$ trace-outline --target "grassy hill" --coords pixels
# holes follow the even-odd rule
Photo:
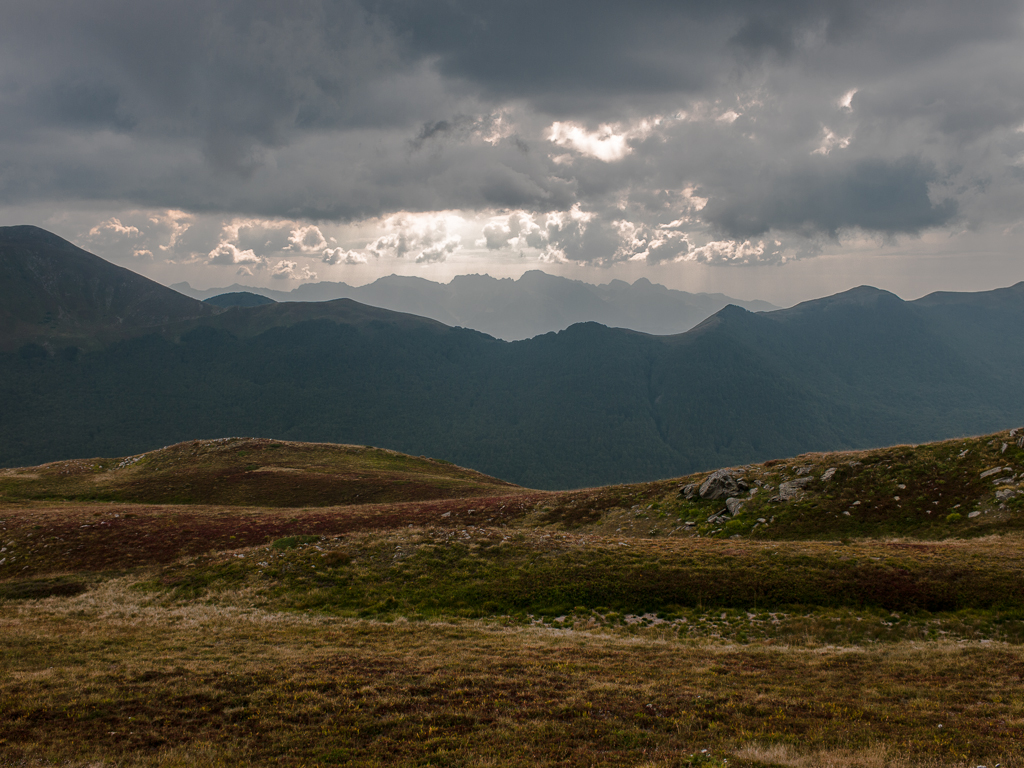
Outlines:
[[[190,442],[131,457],[64,461],[36,467],[0,470],[0,501],[13,554],[0,564],[0,578],[63,571],[69,563],[48,557],[46,540],[58,542],[80,567],[91,569],[148,562],[136,545],[150,537],[163,541],[155,560],[166,563],[178,556],[259,544],[284,536],[321,536],[408,528],[512,530],[533,536],[539,531],[592,538],[601,543],[624,541],[653,550],[683,544],[803,541],[961,540],[1024,532],[1024,428],[975,438],[855,452],[812,454],[732,468],[729,473],[746,487],[718,498],[701,498],[699,488],[714,473],[704,472],[664,481],[558,492],[532,491],[443,462],[379,449],[241,438]],[[80,550],[104,556],[93,565],[79,557]]]
[[[810,454],[730,468],[731,492],[711,499],[716,471],[655,482],[556,492],[526,490],[441,462],[369,448],[247,439],[188,442],[136,456],[61,462],[0,472],[0,712],[7,726],[0,741],[0,763],[182,765],[635,765],[731,768],[1017,765],[1024,757],[1024,685],[1019,650],[1024,640],[1024,429],[977,437],[856,452]]]
[[[206,441],[192,441],[130,457],[64,461],[31,468],[0,470],[0,499],[5,502],[39,500],[89,501],[281,507],[295,507],[397,502],[468,497],[520,490],[516,486],[448,463],[369,447],[288,442],[265,439],[229,438]]]

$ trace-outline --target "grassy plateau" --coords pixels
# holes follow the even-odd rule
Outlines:
[[[447,463],[373,448],[238,438],[184,443],[138,456],[67,461],[0,473],[0,766],[507,766],[959,766],[1024,766],[1024,429],[979,437],[847,453],[813,454],[733,468],[734,500],[700,498],[708,472],[659,482],[562,492],[531,491]]]

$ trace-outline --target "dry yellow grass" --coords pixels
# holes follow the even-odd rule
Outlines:
[[[631,635],[474,621],[388,622],[284,614],[244,607],[245,594],[226,604],[179,604],[135,590],[131,579],[119,579],[79,596],[5,605],[0,624],[4,642],[0,655],[0,765],[204,766],[235,765],[630,765],[829,766],[844,768],[1023,765],[1024,756],[1024,656],[1018,646],[997,643],[913,642],[805,647],[767,642],[682,641],[654,628]]]

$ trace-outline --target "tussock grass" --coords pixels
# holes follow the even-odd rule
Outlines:
[[[910,766],[1018,764],[1024,757],[1024,717],[1021,654],[1009,644],[932,642],[813,648],[765,643],[682,642],[661,636],[579,632],[468,621],[394,622],[273,614],[215,606],[176,607],[165,602],[148,603],[126,582],[105,586],[106,596],[56,598],[17,605],[17,621],[4,620],[0,706],[6,727],[0,746],[0,763],[139,765],[592,765],[893,765]]]

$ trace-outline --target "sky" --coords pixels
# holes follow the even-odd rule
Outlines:
[[[911,299],[936,290],[986,290],[1024,279],[1024,4],[1018,0],[632,0],[337,0],[5,0],[0,11],[0,225],[36,224],[152,279],[202,288],[238,283],[288,289],[305,282],[329,280],[361,285],[393,273],[445,282],[467,272],[514,278],[531,268],[595,283],[646,277],[675,289],[716,292],[786,305],[868,283]]]

